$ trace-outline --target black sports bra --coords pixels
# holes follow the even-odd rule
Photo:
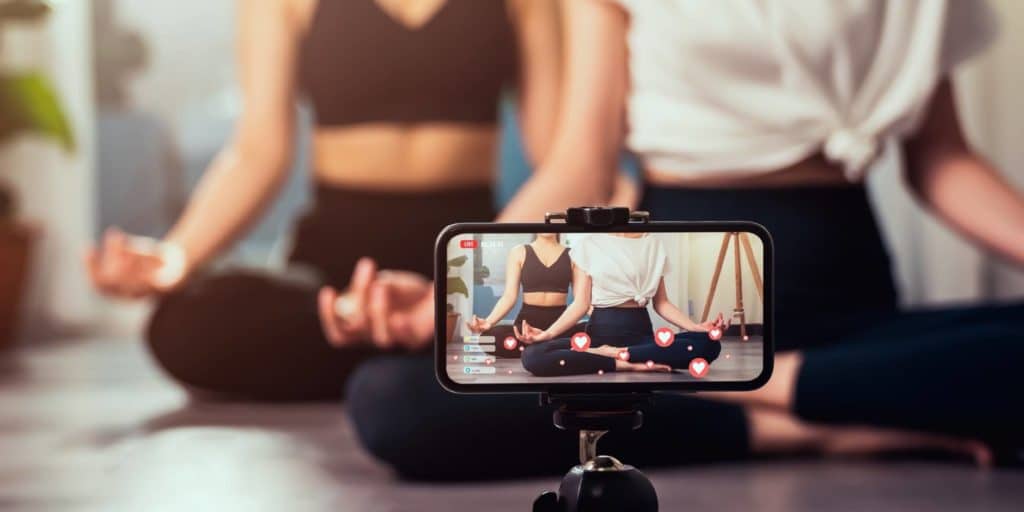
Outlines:
[[[317,124],[335,126],[372,122],[419,122],[442,121],[493,124],[497,121],[499,99],[503,86],[515,80],[518,69],[517,38],[509,16],[506,0],[447,0],[425,24],[416,28],[407,27],[383,10],[375,0],[319,0],[315,14],[301,49],[299,79],[314,108]]]
[[[568,254],[570,249],[566,248],[550,266],[546,266],[539,258],[530,244],[525,244],[525,257],[521,272],[522,293],[537,292],[550,292],[567,293],[572,279],[572,264]]]

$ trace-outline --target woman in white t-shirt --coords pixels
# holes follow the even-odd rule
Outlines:
[[[538,376],[593,374],[617,371],[646,371],[665,372],[677,368],[687,368],[691,360],[702,358],[711,364],[720,354],[720,344],[710,339],[705,333],[715,327],[725,328],[722,317],[702,323],[695,322],[673,304],[667,295],[664,278],[669,269],[668,256],[663,246],[655,237],[640,233],[613,233],[585,235],[570,253],[577,275],[573,302],[552,325],[543,331],[523,322],[521,330],[515,330],[519,339],[528,345],[521,358],[525,369]],[[667,346],[660,346],[653,341],[655,334],[647,308],[648,303],[663,318],[685,331],[675,334],[675,342]],[[589,310],[590,316],[585,333],[589,341],[587,350],[574,349],[575,333],[567,338],[554,339],[579,321]]]
[[[650,466],[782,452],[856,453],[920,449],[961,451],[983,461],[995,456],[1020,463],[1024,417],[1016,375],[1024,365],[1024,341],[1019,326],[1024,304],[907,313],[898,310],[890,263],[864,187],[864,177],[885,147],[902,149],[906,182],[925,206],[967,238],[1011,262],[1024,266],[1024,200],[964,139],[957,116],[950,71],[983,48],[994,35],[991,13],[983,2],[964,0],[567,0],[565,92],[556,136],[547,158],[499,217],[504,221],[533,221],[572,205],[604,204],[610,196],[623,143],[640,158],[644,187],[639,206],[661,220],[751,219],[769,228],[774,240],[776,360],[772,380],[761,390],[718,397],[740,405],[666,395],[645,411],[649,427],[615,449],[637,465]],[[474,477],[481,468],[476,454],[534,427],[529,441],[502,455],[504,473],[523,468],[558,468],[565,438],[546,428],[551,414],[528,399],[448,396],[443,390],[424,396],[433,376],[428,361],[373,361],[350,382],[349,411],[369,447],[403,471],[413,471],[424,461],[440,459]],[[442,432],[458,440],[466,459],[453,458],[446,444],[431,440],[437,451],[400,455],[392,446],[409,446],[409,432]],[[394,417],[436,419],[439,409],[452,423],[419,428]],[[420,318],[431,320],[433,307],[425,300]],[[372,415],[370,402],[389,405]]]
[[[906,183],[923,205],[965,237],[1011,263],[1024,266],[1024,198],[984,158],[972,151],[960,128],[950,74],[955,67],[983,49],[995,37],[993,14],[981,0],[815,0],[811,1],[731,0],[704,2],[680,0],[579,0],[567,3],[567,92],[552,153],[501,215],[502,220],[529,219],[576,204],[600,204],[610,195],[620,147],[625,144],[641,161],[644,185],[639,207],[661,220],[751,220],[766,226],[774,238],[776,360],[772,380],[760,391],[719,397],[742,405],[716,419],[701,416],[722,431],[747,431],[747,435],[719,445],[718,454],[742,442],[753,452],[839,445],[858,451],[927,446],[1023,462],[1024,411],[1016,397],[1021,386],[1011,378],[1024,364],[1024,338],[1017,324],[1024,315],[1024,303],[910,312],[900,311],[890,263],[863,181],[885,149],[900,151]],[[667,421],[692,428],[690,405],[664,404]],[[843,424],[876,426],[844,438]],[[690,456],[686,446],[675,457]]]

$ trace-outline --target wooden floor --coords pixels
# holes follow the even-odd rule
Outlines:
[[[466,384],[481,383],[548,383],[571,382],[661,382],[669,381],[684,382],[698,380],[685,369],[676,370],[670,374],[660,373],[616,372],[600,375],[584,375],[549,377],[540,377],[527,372],[517,358],[489,358],[486,353],[478,353],[480,357],[494,360],[491,364],[476,362],[466,363],[463,359],[466,355],[462,343],[451,343],[448,349],[448,375],[458,382]],[[713,363],[703,379],[710,381],[750,381],[760,374],[763,358],[763,339],[759,336],[750,336],[746,342],[737,337],[722,338],[722,351],[719,358]],[[493,368],[493,374],[481,375],[467,375],[464,370],[468,367],[478,369]]]
[[[57,343],[0,356],[0,511],[269,511],[448,512],[452,511],[523,512],[540,489],[556,487],[557,478],[491,483],[432,485],[397,482],[386,468],[369,459],[356,445],[340,404],[289,406],[238,404],[189,404],[175,385],[159,375],[138,344],[124,339]],[[944,512],[1020,510],[1024,499],[1024,473],[984,471],[961,465],[918,462],[788,461],[692,467],[651,473],[665,511],[757,510],[761,512],[884,511],[926,510]]]

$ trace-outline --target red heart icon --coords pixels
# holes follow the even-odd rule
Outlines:
[[[665,327],[661,327],[654,332],[654,341],[659,347],[666,348],[672,345],[675,340],[675,336],[671,329]]]
[[[721,328],[716,327],[708,331],[708,336],[711,340],[715,341],[719,341],[723,336],[723,332]]]
[[[512,336],[507,336],[503,341],[503,345],[506,350],[513,350],[517,347],[518,342],[516,338]]]
[[[571,337],[570,341],[571,349],[575,351],[585,351],[589,349],[591,342],[590,337],[584,332],[578,332]]]
[[[689,365],[689,371],[692,376],[696,378],[703,378],[707,374],[709,367],[709,363],[705,359],[701,358],[694,358]]]
[[[630,357],[630,355],[628,349],[624,349],[618,352],[618,358],[623,361],[629,361]]]

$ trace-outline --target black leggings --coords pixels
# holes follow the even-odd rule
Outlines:
[[[770,230],[775,241],[776,341],[780,350],[802,349],[805,360],[796,384],[796,413],[807,420],[829,423],[855,423],[971,436],[1000,446],[1020,442],[1012,437],[1024,429],[1019,373],[1024,366],[1024,336],[1020,332],[1024,304],[905,313],[898,311],[889,263],[863,188],[810,187],[786,189],[736,190],[647,189],[641,206],[657,219],[700,220],[743,219],[760,222]],[[575,434],[556,430],[551,424],[551,410],[537,406],[536,396],[472,396],[447,394],[436,384],[430,357],[384,357],[364,363],[349,381],[347,406],[359,437],[369,451],[410,478],[462,479],[560,473],[575,461]],[[743,458],[748,455],[748,427],[742,407],[671,395],[659,397],[646,411],[645,427],[636,432],[609,434],[601,450],[643,467]],[[481,461],[480,453],[495,454]]]
[[[607,345],[619,347],[628,347],[631,362],[652,361],[659,364],[666,364],[674,368],[687,368],[692,359],[700,357],[712,363],[721,351],[720,344],[709,339],[706,333],[677,333],[673,344],[667,347],[660,347],[654,341],[654,333],[649,314],[646,308],[594,308],[585,331],[590,336],[592,348]],[[615,371],[615,360],[606,356],[572,350],[570,338],[566,337],[529,345],[523,353],[522,364],[526,370],[537,376],[552,376],[589,374]]]
[[[491,191],[485,187],[438,192],[398,194],[319,187],[314,208],[298,225],[289,268],[285,273],[238,271],[215,273],[193,278],[184,288],[162,298],[148,326],[147,339],[154,358],[171,376],[199,394],[262,400],[312,400],[341,398],[346,377],[361,363],[380,352],[367,343],[363,348],[332,349],[323,335],[317,313],[317,292],[322,285],[346,286],[355,263],[361,256],[373,256],[382,267],[415,271],[428,276],[432,274],[433,244],[437,233],[448,223],[468,220],[487,221],[493,216]]]
[[[512,324],[496,325],[482,334],[495,337],[496,343],[496,350],[495,355],[500,358],[521,358],[521,352],[518,347],[510,350],[505,348],[502,342],[508,336],[514,336],[513,326],[521,327],[524,320],[532,326],[542,329],[546,329],[556,321],[566,309],[566,305],[554,306],[544,306],[532,305],[523,303]],[[583,326],[576,326],[577,330]]]

